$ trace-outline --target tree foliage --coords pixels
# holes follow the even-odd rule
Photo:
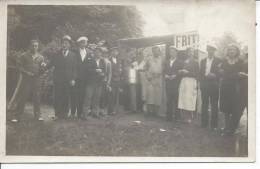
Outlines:
[[[104,5],[97,6],[93,5],[83,6],[50,6],[46,5],[42,6],[12,6],[14,5],[8,7],[9,14],[8,17],[8,26],[10,42],[10,48],[16,50],[23,49],[27,47],[29,40],[33,37],[37,37],[45,44],[47,44],[56,38],[59,38],[65,34],[71,35],[73,39],[75,39],[83,35],[88,36],[91,42],[95,42],[97,36],[98,38],[104,39],[111,43],[120,38],[141,36],[141,27],[143,23],[139,14],[136,8],[132,6],[102,6]]]
[[[225,32],[221,37],[215,38],[214,39],[214,40],[216,44],[218,49],[216,55],[221,58],[224,58],[226,54],[226,50],[228,45],[232,44],[236,44],[239,48],[241,48],[241,44],[238,40],[236,36],[231,32]]]
[[[97,6],[93,5],[85,6],[51,6],[41,5],[37,6],[23,5],[10,5],[8,8],[8,36],[7,40],[8,46],[7,51],[8,55],[7,60],[8,69],[7,84],[8,88],[7,93],[7,98],[10,98],[16,86],[15,82],[17,78],[16,61],[17,57],[21,55],[22,52],[27,49],[31,38],[39,38],[41,42],[41,51],[43,55],[48,57],[52,52],[60,47],[60,39],[63,35],[68,34],[75,40],[80,36],[88,36],[90,43],[96,43],[98,39],[104,39],[111,45],[115,45],[115,41],[121,38],[132,37],[140,37],[142,33],[141,28],[143,23],[139,14],[136,8],[132,6]],[[43,100],[50,102],[52,96],[52,91],[51,89],[52,85],[51,70],[43,76],[42,90]]]

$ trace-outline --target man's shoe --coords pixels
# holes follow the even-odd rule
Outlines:
[[[39,117],[38,119],[39,121],[43,121],[45,120],[41,117]]]
[[[56,116],[54,116],[50,118],[54,121],[57,121],[58,119],[58,117]]]
[[[16,119],[12,119],[11,122],[16,123],[19,121]]]

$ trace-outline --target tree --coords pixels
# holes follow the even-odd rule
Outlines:
[[[214,40],[216,44],[218,49],[216,53],[217,56],[221,58],[225,57],[226,53],[226,49],[229,44],[235,44],[239,47],[241,48],[241,42],[238,41],[235,35],[231,32],[226,32],[220,37],[212,39]]]
[[[20,23],[16,26],[8,26],[8,30],[10,30],[10,34],[11,40],[10,44],[12,49],[17,50],[23,49],[27,47],[29,39],[37,36],[45,44],[51,42],[52,40],[65,34],[70,34],[74,40],[83,34],[89,37],[90,41],[94,41],[97,36],[112,43],[116,40],[120,38],[140,36],[142,34],[141,30],[142,22],[141,18],[136,8],[132,6],[102,6],[104,5],[97,6],[93,5],[89,6],[51,6],[47,5],[45,6],[9,6],[7,11],[15,11],[16,17],[20,18]],[[11,18],[8,14],[8,21]]]
[[[42,43],[42,52],[46,57],[55,50],[57,50],[60,46],[60,39],[63,35],[68,34],[75,40],[81,35],[88,36],[90,43],[95,43],[97,38],[106,40],[110,45],[114,45],[116,41],[121,38],[142,36],[141,28],[143,23],[137,9],[133,6],[106,6],[102,5],[96,6],[97,5],[83,6],[57,6],[43,5],[36,6],[24,5],[20,6],[10,5],[8,8],[8,56],[7,54],[8,73],[7,78],[8,96],[11,96],[16,86],[15,79],[17,79],[17,72],[15,68],[15,63],[17,56],[21,55],[22,51],[27,49],[29,43],[31,38],[38,37]],[[42,86],[44,91],[42,93],[49,98],[53,93],[47,90],[51,85],[51,71],[43,75],[44,81]]]

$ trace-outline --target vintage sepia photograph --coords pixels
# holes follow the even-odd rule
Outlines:
[[[253,162],[255,158],[255,6],[254,0],[192,0],[182,1],[178,0],[152,1],[86,1],[11,1],[5,0],[1,3],[1,23],[7,27],[1,30],[2,55],[1,62],[5,69],[1,69],[1,88],[3,100],[1,112],[1,162],[160,162],[191,161],[216,162]]]

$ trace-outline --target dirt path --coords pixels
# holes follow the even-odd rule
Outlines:
[[[114,116],[107,116],[100,119],[93,119],[91,118],[86,121],[78,120],[69,120],[51,121],[49,117],[53,115],[53,111],[49,106],[43,107],[44,121],[42,122],[33,121],[30,113],[25,114],[22,121],[16,124],[7,123],[7,155],[61,155],[108,156],[176,156],[180,157],[200,156],[225,157],[236,156],[247,156],[246,151],[238,154],[235,150],[236,137],[222,137],[219,132],[214,132],[200,128],[198,124],[188,124],[180,123],[176,124],[168,122],[161,118],[148,118],[143,116],[143,114],[133,114],[121,113]],[[30,106],[27,105],[26,112],[32,112]],[[242,148],[246,149],[246,144],[241,144]]]

